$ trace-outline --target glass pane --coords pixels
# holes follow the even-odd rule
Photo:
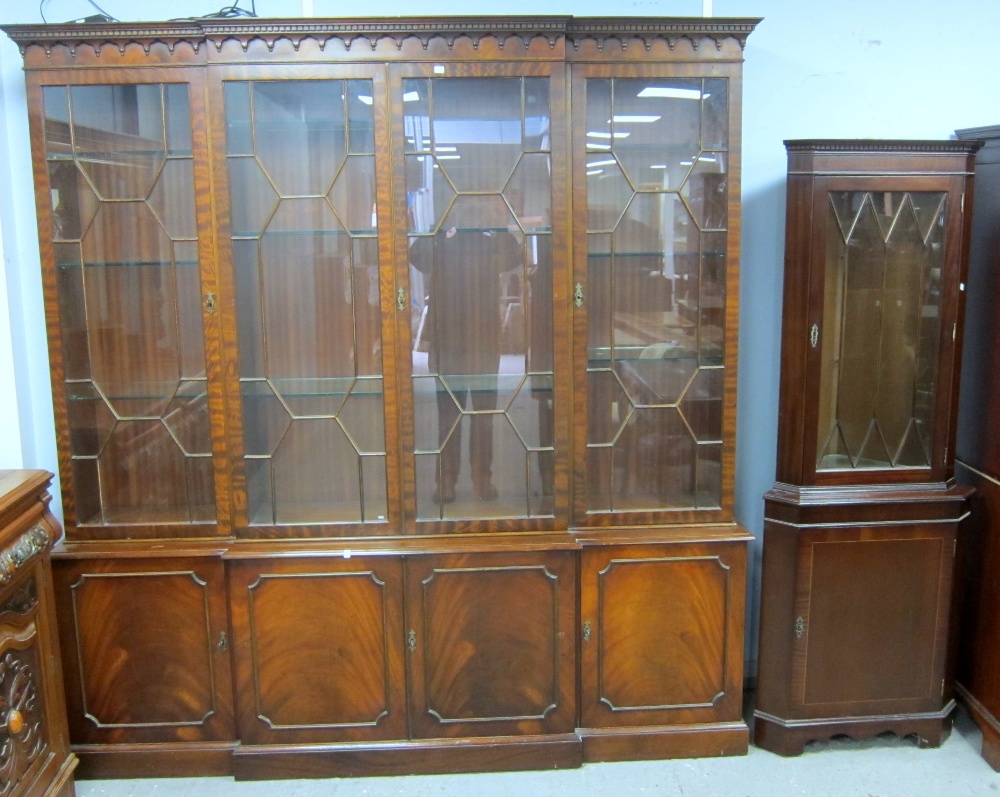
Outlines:
[[[385,523],[387,504],[378,240],[376,228],[373,96],[371,80],[234,83],[226,86],[230,202],[233,214],[233,251],[250,524],[308,524]]]
[[[109,85],[105,86],[74,86],[70,88],[70,112],[72,119],[73,153],[77,163],[102,199],[145,199],[167,158],[164,124],[166,110],[163,100],[163,87],[159,85]],[[183,86],[183,100],[172,103],[173,111],[187,113],[187,87]]]
[[[361,495],[360,460],[336,419],[293,419],[271,459],[274,489],[275,523],[282,525],[313,523],[353,522],[361,519]]]
[[[648,78],[644,79],[617,79],[613,82],[612,125],[614,137],[612,150],[633,186],[640,190],[677,189],[687,172],[683,162],[692,162],[701,149],[702,79]]]
[[[929,467],[940,331],[941,273],[944,249],[940,240],[946,216],[943,192],[840,192],[830,195],[825,276],[824,328],[822,332],[818,470]]]
[[[77,516],[81,524],[202,523],[214,521],[214,484],[207,400],[190,120],[186,84],[57,87],[45,89],[45,144],[52,190],[57,278]]]
[[[84,292],[82,260],[79,244],[55,244],[53,248],[56,261],[60,327],[65,376],[67,380],[89,379],[91,374]]]
[[[406,188],[409,206],[412,366],[417,434],[417,515],[419,519],[520,517],[551,514],[551,507],[536,497],[544,491],[537,453],[552,451],[552,277],[550,144],[548,82],[538,78],[441,79],[404,80],[405,131],[407,138]]]
[[[722,438],[722,400],[728,206],[727,148],[728,116],[727,82],[722,79],[681,78],[593,79],[587,82],[588,300],[588,470],[586,490],[590,512],[646,511],[717,508],[721,501],[721,475],[700,476],[702,444],[719,445]]]
[[[245,82],[223,82],[226,112],[226,138],[228,155],[253,155],[253,140],[251,124],[250,84]]]
[[[254,153],[260,164],[283,197],[322,196],[328,192],[347,153],[347,125],[344,83],[340,81],[263,81],[252,84],[252,109]],[[371,117],[370,106],[366,113]]]

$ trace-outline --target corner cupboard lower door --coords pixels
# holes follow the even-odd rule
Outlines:
[[[574,732],[576,716],[575,683],[576,551],[417,555],[407,561],[407,638],[411,688],[411,727],[413,738],[538,735]]]
[[[583,549],[581,575],[581,725],[588,729],[739,721],[741,717],[746,563],[746,541],[596,546]]]
[[[397,556],[331,557],[230,561],[229,568],[239,738],[243,744],[264,745],[374,741],[404,739],[407,735],[402,618],[402,559]]]

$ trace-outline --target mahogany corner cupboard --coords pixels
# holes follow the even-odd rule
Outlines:
[[[950,728],[953,699],[953,569],[958,523],[967,515],[969,489],[954,482],[954,443],[973,166],[979,142],[942,141],[813,140],[786,142],[789,163],[777,469],[777,484],[766,494],[758,686],[754,736],[757,745],[785,755],[801,753],[806,742],[843,734],[863,739],[888,730],[902,736],[915,734],[921,746],[937,746]]]
[[[749,736],[741,715],[747,534],[733,519],[742,59],[755,20],[498,17],[271,21],[223,20],[4,28],[24,53],[66,529],[54,570],[72,741],[85,777],[211,773],[251,778],[566,767],[586,761],[743,753]]]

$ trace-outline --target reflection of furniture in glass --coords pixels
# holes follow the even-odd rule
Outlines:
[[[982,756],[995,769],[1000,770],[1000,602],[996,574],[1000,569],[1000,380],[1000,315],[997,300],[1000,293],[1000,230],[996,222],[1000,208],[1000,126],[956,131],[961,140],[985,140],[985,146],[978,152],[975,169],[975,205],[973,209],[963,363],[956,447],[956,476],[959,482],[976,488],[969,520],[963,524],[958,550],[957,572],[962,586],[962,596],[956,690],[983,732]]]
[[[59,665],[49,550],[62,531],[48,508],[51,474],[41,471],[0,469],[0,679],[0,733],[4,738],[0,750],[0,767],[4,791],[11,794],[29,794],[44,797],[71,797],[74,793],[73,773],[78,761],[70,750],[61,670]]]
[[[788,141],[789,165],[777,483],[766,495],[759,664],[755,742],[780,754],[798,754],[806,742],[842,734],[865,738],[885,731],[917,735],[921,746],[937,746],[949,728],[954,704],[949,657],[952,569],[957,526],[966,511],[969,491],[953,480],[954,424],[966,253],[968,177],[977,146],[966,142],[870,141]]]
[[[575,766],[583,761],[741,753],[749,741],[741,713],[747,533],[733,521],[734,410],[739,181],[728,154],[738,148],[742,49],[755,20],[591,20],[518,18],[272,22],[10,28],[24,49],[29,87],[68,540],[56,564],[73,739],[90,774],[203,773],[261,777]],[[681,269],[690,290],[682,318],[673,293]]]

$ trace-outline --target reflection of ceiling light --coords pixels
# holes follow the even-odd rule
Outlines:
[[[420,97],[417,91],[412,91],[403,93],[403,102],[412,102],[419,101]]]
[[[709,162],[713,163],[718,161],[714,156],[708,156],[700,155],[697,159],[702,162]]]
[[[457,147],[453,146],[449,146],[439,145],[440,146],[435,146],[434,150],[436,153],[441,152],[457,152]]]
[[[611,150],[611,144],[599,144],[591,142],[587,142],[587,148],[590,150]]]
[[[592,176],[600,174],[602,174],[604,170],[602,169],[596,169],[594,170],[589,170],[586,172],[587,176]]]
[[[658,169],[662,170],[667,168],[667,164],[653,164],[648,167],[651,169]]]
[[[371,106],[373,103],[373,99],[371,96],[363,95],[357,95],[357,99],[364,104]]]
[[[588,137],[603,138],[607,138],[609,139],[613,137],[617,139],[629,137],[630,133],[626,131],[617,131],[613,133],[599,132],[594,131],[586,134]],[[595,146],[592,143],[591,146]]]
[[[661,115],[626,115],[615,115],[608,123],[610,124],[612,121],[616,123],[652,123],[661,119]]]
[[[703,95],[700,89],[690,89],[671,87],[648,86],[641,91],[637,96],[640,98],[665,98],[688,99],[700,99],[710,97],[707,93]]]
[[[442,155],[436,156],[437,160],[456,159],[460,159],[460,155],[454,154],[456,155]]]
[[[694,163],[693,162],[689,160],[683,160],[685,161],[680,161],[680,165],[683,166],[690,166]]]
[[[608,165],[615,165],[617,160],[611,159],[608,160],[604,160],[591,162],[587,164],[588,168],[591,168]]]

